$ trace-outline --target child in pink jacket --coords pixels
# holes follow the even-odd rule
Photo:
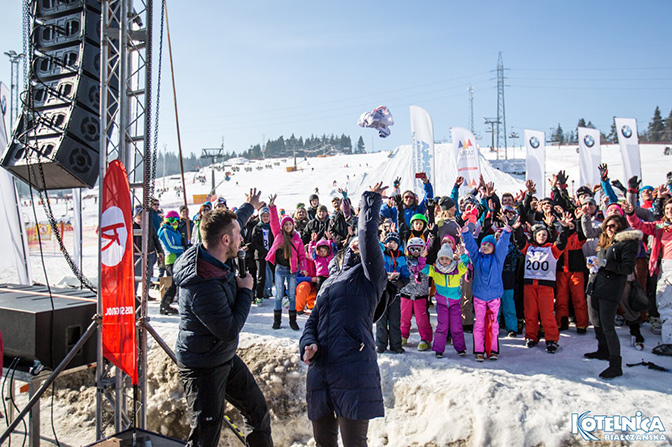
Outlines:
[[[332,248],[333,246],[333,241],[323,239],[319,241],[311,241],[309,244],[309,252],[315,264],[316,274],[314,281],[316,284],[316,291],[318,294],[322,283],[329,277],[328,266],[334,256]]]

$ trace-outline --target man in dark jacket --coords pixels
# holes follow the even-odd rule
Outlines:
[[[362,195],[362,205],[358,228],[358,239],[347,250],[341,267],[323,283],[300,341],[300,351],[303,361],[309,365],[307,376],[307,405],[308,417],[312,422],[316,445],[336,445],[339,425],[344,445],[365,445],[369,419],[384,416],[381,381],[372,329],[375,311],[387,282],[387,277],[377,235],[380,220],[381,194],[385,189],[379,184]]]
[[[244,224],[251,215],[254,207],[260,208],[259,195],[253,189],[248,196],[247,203],[241,206],[236,213],[226,210],[216,210],[203,216],[200,227],[203,242],[188,249],[176,262],[173,270],[175,283],[180,287],[179,298],[180,325],[175,350],[178,361],[178,371],[184,386],[187,399],[191,430],[187,446],[218,446],[226,398],[230,401],[241,413],[253,430],[246,438],[248,446],[272,446],[270,417],[265,399],[252,374],[236,353],[240,333],[248,315],[253,297],[252,289],[253,279],[249,274],[244,278],[236,277],[226,261],[235,259],[243,239],[241,232],[241,220]]]
[[[302,236],[302,240],[305,245],[312,240],[312,234],[315,233],[318,235],[318,240],[322,239],[325,235],[325,232],[329,230],[329,216],[327,208],[325,205],[319,205],[316,217],[309,222],[304,230]]]

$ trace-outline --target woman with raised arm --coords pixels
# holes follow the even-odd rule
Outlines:
[[[339,269],[323,283],[300,341],[300,353],[304,362],[310,366],[307,376],[307,405],[308,417],[312,422],[316,446],[336,446],[339,427],[344,447],[366,446],[369,419],[384,416],[381,381],[372,329],[377,309],[387,282],[382,253],[378,241],[378,227],[380,223],[381,194],[387,189],[379,183],[362,195],[360,216],[358,224],[358,239],[348,247]]]

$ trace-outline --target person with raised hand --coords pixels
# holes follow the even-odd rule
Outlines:
[[[281,329],[282,301],[286,291],[289,298],[289,325],[294,330],[300,330],[296,320],[297,315],[295,299],[296,287],[296,274],[301,272],[302,276],[307,276],[306,252],[300,236],[295,230],[293,219],[286,214],[280,222],[275,202],[277,193],[269,197],[270,224],[274,239],[265,260],[275,265],[275,288],[276,286],[273,329]]]
[[[366,446],[369,419],[385,416],[379,368],[372,329],[373,323],[385,307],[386,301],[384,292],[387,281],[382,252],[378,240],[378,228],[380,221],[381,194],[388,188],[378,183],[362,195],[360,218],[358,222],[358,237],[351,242],[339,264],[322,286],[299,343],[299,351],[303,361],[309,365],[306,382],[307,412],[313,426],[313,433],[317,446],[336,446],[339,429],[344,446]]]

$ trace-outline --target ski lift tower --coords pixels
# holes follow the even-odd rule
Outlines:
[[[216,189],[215,178],[215,172],[214,165],[218,159],[224,159],[224,142],[222,141],[220,148],[202,148],[201,159],[209,159],[211,165],[211,183],[212,187],[210,193],[210,195],[214,194]]]

